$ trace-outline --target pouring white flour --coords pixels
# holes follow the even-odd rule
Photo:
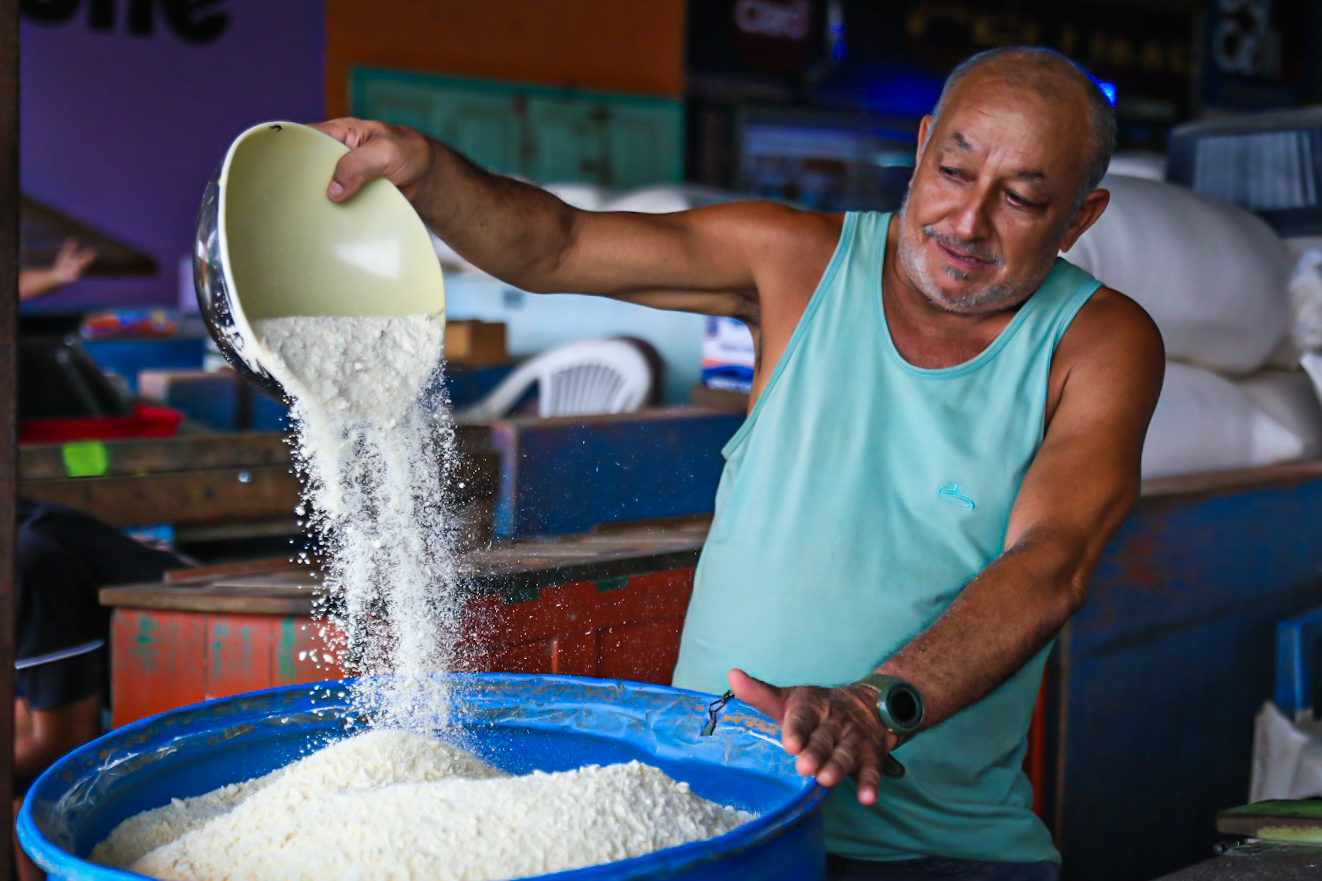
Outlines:
[[[355,705],[388,726],[426,732],[444,724],[447,698],[434,676],[450,668],[458,627],[453,524],[447,521],[446,474],[455,462],[453,434],[440,384],[443,324],[432,315],[402,316],[301,316],[254,321],[254,332],[266,351],[261,361],[289,394],[297,428],[297,458],[305,484],[301,509],[323,565],[321,612],[333,626],[326,630],[347,672],[362,678],[352,694]]]

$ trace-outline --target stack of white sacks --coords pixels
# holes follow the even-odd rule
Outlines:
[[[1322,253],[1310,250],[1297,259],[1271,228],[1249,212],[1161,181],[1160,156],[1116,157],[1102,186],[1112,193],[1106,213],[1065,256],[1107,285],[1130,295],[1147,309],[1163,333],[1168,361],[1164,387],[1148,436],[1142,463],[1145,478],[1267,465],[1322,457],[1322,310]],[[654,186],[621,194],[597,186],[572,184],[552,184],[546,188],[579,209],[657,213],[675,211],[739,198],[736,194],[693,186]],[[437,251],[444,263],[469,271],[477,271],[437,239]],[[1317,388],[1304,367],[1311,367]]]
[[[1163,333],[1168,361],[1165,383],[1143,454],[1143,474],[1152,477],[1250,467],[1316,458],[1322,455],[1322,411],[1318,391],[1322,382],[1322,358],[1309,350],[1322,351],[1322,254],[1311,250],[1296,261],[1285,241],[1260,219],[1244,210],[1165,182],[1115,173],[1131,170],[1115,164],[1102,186],[1112,194],[1108,210],[1065,257],[1112,287],[1130,295],[1147,309]],[[1305,367],[1314,368],[1315,385]]]

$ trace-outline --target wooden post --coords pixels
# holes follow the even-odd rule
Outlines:
[[[0,745],[0,781],[8,792],[13,792],[15,587],[15,526],[17,446],[17,385],[16,364],[18,304],[18,210],[19,194],[18,141],[18,25],[17,0],[0,0]],[[0,798],[0,817],[5,831],[0,836],[0,870],[8,873],[12,864],[11,798]]]

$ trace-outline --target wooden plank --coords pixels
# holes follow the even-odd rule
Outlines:
[[[175,570],[166,573],[164,581],[168,584],[210,583],[222,577],[229,577],[265,574],[296,568],[302,568],[302,564],[283,558],[266,559],[213,565],[209,566]]]
[[[217,469],[242,469],[280,466],[287,468],[292,464],[291,450],[282,433],[251,432],[217,435],[189,435],[159,439],[103,441],[108,469],[103,476],[132,476]],[[64,443],[23,445],[19,453],[21,481],[52,480],[67,477],[64,455]]]
[[[201,701],[205,695],[205,647],[204,616],[193,612],[147,611],[118,608],[112,615],[111,642],[112,671],[111,682],[112,724],[117,727],[160,712]]]
[[[1322,461],[1306,462],[1158,478],[1142,481],[1143,500],[1175,496],[1193,497],[1297,485],[1322,479]]]
[[[585,585],[584,590],[595,590],[595,582],[640,574],[693,569],[705,535],[705,526],[696,523],[677,530],[669,536],[650,527],[633,533],[623,532],[505,543],[467,553],[462,562],[474,594],[490,596],[497,604],[525,603],[538,598],[542,589],[576,583]],[[251,568],[220,572],[216,578],[191,578],[186,570],[168,582],[108,587],[99,592],[102,604],[110,606],[219,612],[307,615],[311,610],[315,580],[312,570],[292,564],[268,569],[264,560]],[[657,585],[656,590],[669,591],[668,585]]]
[[[0,783],[8,794],[14,792],[13,744],[14,740],[14,645],[16,602],[16,586],[14,562],[16,558],[15,503],[17,495],[16,368],[18,301],[17,295],[19,170],[18,165],[18,13],[16,0],[0,0],[0,745]],[[0,836],[0,866],[12,867],[13,837],[7,832]],[[0,829],[12,830],[12,800],[8,797],[0,799]]]
[[[703,384],[699,383],[691,386],[691,402],[695,405],[712,409],[729,410],[747,414],[750,407],[750,393],[723,389],[711,388]]]
[[[270,615],[226,615],[205,615],[206,664],[205,697],[209,700],[269,688],[273,683],[275,644],[274,637],[279,619]]]
[[[266,467],[237,472],[225,470],[167,473],[144,477],[123,476],[31,481],[22,485],[24,497],[63,505],[86,512],[108,524],[121,527],[167,522],[186,523],[268,520],[291,515],[298,501],[300,489],[297,479],[283,467]]]

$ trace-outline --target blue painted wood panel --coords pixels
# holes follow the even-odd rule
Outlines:
[[[1099,567],[1090,595],[1062,637],[1051,666],[1050,766],[1056,770],[1048,790],[1048,817],[1054,819],[1067,881],[1141,881],[1184,867],[1212,854],[1215,812],[1247,802],[1255,713],[1273,696],[1276,623],[1322,602],[1322,480],[1315,476],[1286,485],[1258,489],[1144,498],[1119,533]]]
[[[743,422],[743,414],[680,407],[619,416],[576,419],[513,419],[492,424],[492,443],[502,460],[501,488],[495,511],[496,534],[502,538],[583,532],[599,524],[710,513],[724,461],[719,451]]]

